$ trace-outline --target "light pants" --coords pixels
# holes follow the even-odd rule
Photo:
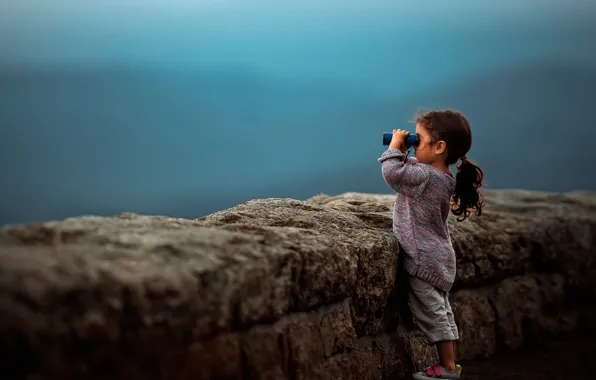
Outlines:
[[[449,292],[442,291],[436,288],[432,285],[414,276],[409,275],[408,298],[408,302],[412,313],[413,319],[416,324],[428,339],[428,344],[432,345],[440,341],[451,341],[458,340],[459,336],[451,306],[449,302]]]

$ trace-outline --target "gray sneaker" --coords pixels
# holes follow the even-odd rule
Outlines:
[[[452,372],[448,371],[439,364],[435,364],[434,366],[428,368],[422,372],[417,372],[412,375],[412,380],[425,380],[431,378],[454,379],[460,379],[460,376],[462,368],[460,365],[456,365],[456,371]]]

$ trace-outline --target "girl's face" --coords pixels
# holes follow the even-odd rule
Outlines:
[[[436,160],[435,147],[436,144],[433,144],[431,135],[428,129],[419,123],[416,123],[416,134],[420,140],[419,146],[415,147],[415,156],[418,162],[426,164],[432,164]]]

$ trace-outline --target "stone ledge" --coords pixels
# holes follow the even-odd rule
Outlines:
[[[338,196],[319,195],[307,201],[284,199],[254,200],[195,221],[164,217],[126,214],[115,217],[78,217],[50,223],[6,227],[0,230],[0,337],[4,343],[0,371],[15,377],[77,379],[198,379],[401,378],[433,361],[434,352],[416,330],[408,331],[400,290],[397,254],[400,250],[391,232],[391,215],[394,196],[348,193]],[[458,254],[458,276],[452,300],[462,337],[457,348],[460,359],[489,356],[502,349],[517,349],[530,339],[568,334],[595,328],[593,306],[596,299],[596,195],[583,193],[559,194],[487,191],[487,208],[484,216],[457,223],[450,219],[451,234]]]

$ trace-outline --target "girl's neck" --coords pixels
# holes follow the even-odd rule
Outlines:
[[[449,175],[453,175],[452,174],[448,166],[443,162],[435,162],[431,164],[434,167],[442,172],[443,172]]]

